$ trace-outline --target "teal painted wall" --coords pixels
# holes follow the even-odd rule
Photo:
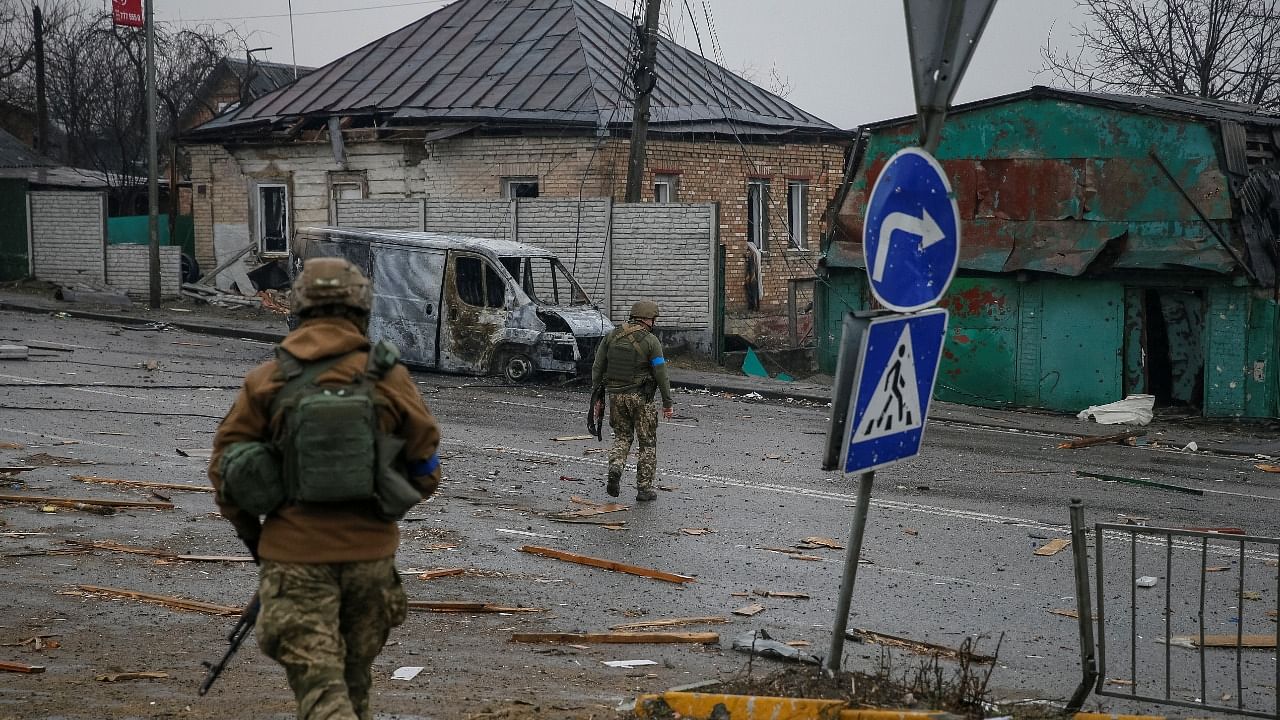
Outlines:
[[[9,281],[21,279],[27,276],[29,271],[27,209],[26,201],[27,189],[26,180],[0,180],[0,281]]]

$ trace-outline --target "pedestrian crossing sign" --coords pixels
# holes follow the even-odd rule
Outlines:
[[[846,431],[844,472],[848,473],[869,471],[918,454],[946,332],[948,311],[937,308],[909,315],[894,315],[873,319],[863,334]]]

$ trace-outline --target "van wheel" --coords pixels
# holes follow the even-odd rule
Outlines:
[[[503,355],[500,361],[500,367],[506,379],[513,383],[520,383],[529,380],[535,373],[534,365],[530,357],[522,353],[508,353]]]

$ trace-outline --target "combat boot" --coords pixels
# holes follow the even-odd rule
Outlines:
[[[616,497],[620,495],[620,489],[621,473],[610,470],[608,476],[606,491],[609,496]]]
[[[637,501],[653,501],[657,499],[657,493],[651,487],[639,488],[636,497]]]

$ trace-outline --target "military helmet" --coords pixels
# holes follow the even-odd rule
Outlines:
[[[358,267],[345,259],[334,257],[320,257],[307,260],[302,271],[292,284],[291,297],[292,312],[299,315],[316,308],[326,306],[344,306],[368,314],[372,305],[371,284]]]
[[[659,315],[659,308],[657,303],[649,300],[640,300],[633,304],[630,314],[630,318],[649,319],[656,319]]]

